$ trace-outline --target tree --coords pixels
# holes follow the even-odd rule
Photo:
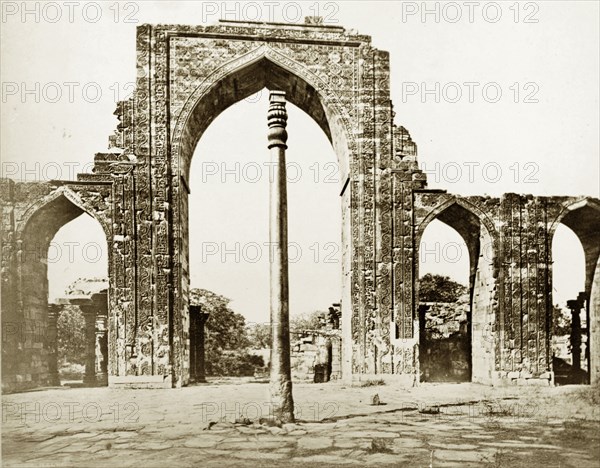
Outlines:
[[[255,367],[261,367],[255,356],[248,354],[250,343],[247,333],[245,319],[242,315],[235,312],[229,307],[230,299],[204,289],[195,288],[190,290],[190,305],[201,305],[204,313],[210,314],[208,320],[205,325],[206,329],[205,338],[206,374],[211,375],[252,375]]]
[[[78,306],[72,305],[65,305],[57,320],[58,352],[60,357],[66,362],[72,364],[84,364],[85,360],[85,321],[82,313]]]
[[[263,349],[271,347],[272,337],[272,332],[270,323],[255,323],[248,326],[247,330],[250,343],[250,347],[253,349]]]
[[[428,273],[419,279],[419,301],[424,302],[456,302],[461,296],[467,292],[467,287],[450,279],[449,277],[435,274],[433,275]]]
[[[563,336],[571,334],[571,323],[572,321],[571,312],[567,310],[563,310],[559,305],[554,305],[552,315],[552,334],[556,336]]]
[[[58,354],[63,361],[70,364],[85,364],[85,358],[86,339],[85,334],[85,320],[83,314],[78,306],[69,304],[64,306],[61,311],[57,320],[57,334]],[[84,296],[91,297],[91,295],[107,289],[108,285],[108,278],[79,278],[68,286],[65,291],[65,297],[76,296]]]
[[[313,311],[315,312],[301,314],[291,318],[290,323],[290,330],[294,332],[301,332],[307,330],[318,330],[324,327],[326,322],[327,312],[321,311]]]

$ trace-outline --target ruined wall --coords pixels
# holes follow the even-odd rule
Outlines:
[[[472,354],[473,380],[481,383],[548,384],[552,381],[549,342],[551,335],[552,291],[552,237],[558,223],[562,222],[573,228],[581,240],[586,254],[587,276],[587,288],[591,288],[590,275],[596,270],[588,266],[597,259],[600,239],[595,233],[600,225],[600,213],[596,200],[579,197],[537,197],[530,195],[506,194],[499,198],[479,197],[459,197],[437,191],[422,191],[416,195],[418,210],[415,223],[415,231],[418,238],[431,219],[438,218],[456,229],[463,237],[468,246],[472,240],[461,231],[460,218],[474,216],[480,220],[478,256],[474,259],[471,254],[472,282]],[[456,211],[444,219],[444,213],[450,211],[453,205],[461,206],[470,213]],[[597,310],[592,304],[590,316],[597,317]],[[598,353],[591,352],[592,361],[598,362]]]
[[[479,256],[476,260],[476,270],[473,284],[471,308],[471,338],[472,356],[471,369],[472,381],[484,384],[493,384],[493,371],[495,367],[495,344],[498,332],[496,324],[496,316],[498,309],[498,302],[496,278],[498,270],[494,268],[493,255],[495,247],[491,235],[483,228],[480,235],[480,251]]]
[[[455,302],[446,303],[442,302],[420,302],[419,307],[419,346],[420,382],[463,382],[471,380],[471,345],[468,328],[468,318],[470,311],[470,294],[465,294]]]
[[[307,333],[300,336],[296,336],[292,341],[291,358],[292,376],[294,380],[307,380],[311,382],[325,382],[329,380],[338,380],[342,378],[341,367],[341,355],[342,343],[341,334],[338,330],[327,333]],[[328,379],[322,380],[327,373]]]

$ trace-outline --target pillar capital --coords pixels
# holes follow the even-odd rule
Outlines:
[[[279,147],[287,150],[287,145],[286,144],[288,136],[286,131],[287,121],[286,101],[285,92],[279,91],[270,91],[270,103],[268,111],[268,148]]]

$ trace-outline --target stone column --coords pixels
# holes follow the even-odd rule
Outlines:
[[[196,357],[196,382],[206,382],[205,369],[205,324],[209,317],[209,313],[200,313],[198,320],[198,326],[197,333],[198,345]]]
[[[270,180],[269,238],[270,242],[270,311],[272,331],[270,386],[271,398],[275,418],[285,422],[294,421],[294,409],[292,393],[290,354],[289,319],[288,259],[287,218],[286,161],[285,154],[287,138],[286,126],[287,118],[285,92],[271,91],[268,115],[268,146],[271,156],[272,170]]]
[[[85,373],[83,381],[86,386],[96,386],[96,375],[95,371],[96,367],[96,321],[97,311],[91,300],[77,300],[72,302],[79,306],[84,316],[85,324],[85,340],[86,344],[85,349]]]
[[[97,382],[102,385],[107,385],[108,381],[107,362],[108,347],[107,334],[107,324],[108,316],[103,314],[96,317],[95,330],[95,373]]]
[[[579,292],[577,299],[579,302],[581,307],[584,311],[585,315],[585,327],[580,324],[581,334],[581,338],[585,337],[585,351],[583,354],[583,358],[585,365],[585,369],[587,373],[587,379],[585,383],[589,383],[590,369],[590,309],[590,305],[589,294],[585,292]]]
[[[205,373],[205,324],[209,317],[209,313],[203,313],[200,306],[191,305],[189,308],[190,314],[190,381],[202,383],[206,382]]]
[[[93,308],[96,312],[95,325],[95,379],[97,385],[108,385],[108,318],[107,295],[106,291],[92,295],[91,299]]]
[[[48,304],[46,344],[48,352],[48,374],[49,372],[48,384],[52,386],[60,386],[60,379],[58,369],[58,344],[57,321],[63,306],[59,304]]]
[[[567,300],[567,306],[571,311],[572,317],[570,341],[571,345],[573,367],[574,374],[577,374],[581,369],[581,322],[580,320],[581,304],[578,300]]]

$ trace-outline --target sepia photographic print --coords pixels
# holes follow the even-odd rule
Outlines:
[[[594,1],[1,1],[0,291],[2,412],[1,465],[7,467],[545,467],[598,467],[600,463],[600,2]]]

